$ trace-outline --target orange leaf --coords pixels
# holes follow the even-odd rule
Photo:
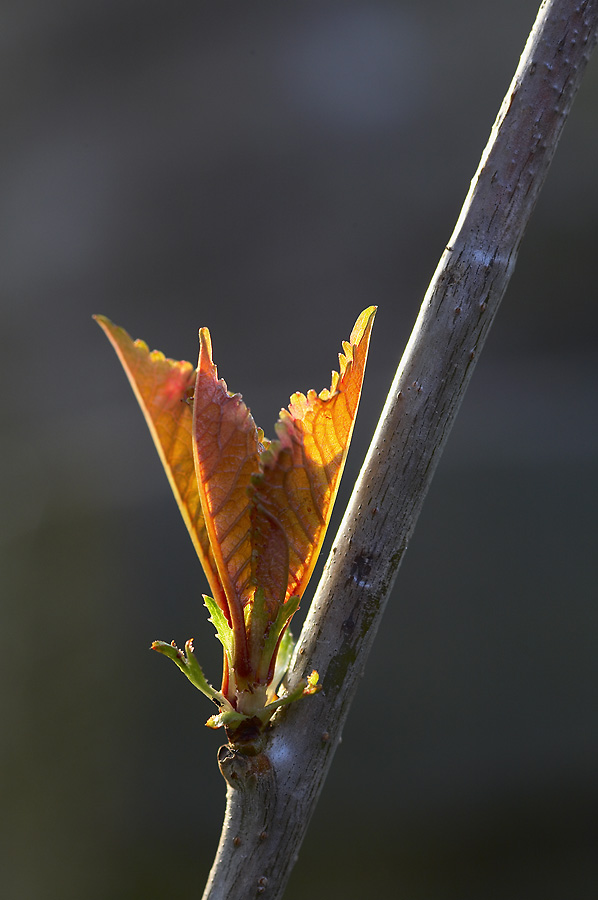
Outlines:
[[[229,393],[214,364],[209,331],[200,329],[200,350],[193,410],[193,447],[201,501],[218,574],[228,600],[231,621],[237,642],[235,652],[237,666],[255,665],[256,629],[267,632],[282,604],[292,596],[301,596],[312,572],[322,544],[343,469],[357,411],[375,306],[362,312],[340,357],[339,373],[333,373],[330,390],[293,395],[288,410],[283,410],[276,428],[278,439],[261,453],[262,437],[240,395]],[[257,587],[262,591],[255,609]]]
[[[288,543],[288,569],[285,597],[303,594],[313,570],[322,545],[345,462],[359,402],[370,335],[376,308],[370,307],[360,315],[353,329],[349,343],[343,342],[344,353],[339,355],[339,373],[333,372],[331,386],[317,394],[312,390],[306,395],[295,393],[292,397],[288,410],[282,410],[276,429],[278,438],[260,458],[262,475],[254,481],[254,498],[258,520],[261,512],[268,520],[268,528],[254,530],[254,555],[256,559],[256,581],[265,591],[272,580],[269,570],[272,558],[280,554],[280,533],[284,534]],[[280,588],[277,581],[272,587],[273,594]]]
[[[209,538],[220,580],[227,598],[235,642],[235,661],[238,672],[244,677],[248,665],[244,607],[253,597],[255,586],[252,575],[251,504],[248,492],[253,475],[259,470],[258,453],[259,434],[252,417],[240,395],[229,393],[224,381],[218,379],[217,369],[213,362],[210,334],[206,327],[199,331],[200,350],[193,406],[193,450],[197,480]]]
[[[342,473],[358,407],[375,307],[370,307],[361,314],[339,357],[339,373],[333,372],[330,389],[293,394],[288,410],[282,410],[276,428],[277,440],[267,443],[239,394],[229,393],[213,362],[210,334],[206,328],[200,329],[200,351],[197,371],[188,362],[166,359],[101,316],[96,318],[115,348],[141,406],[179,506],[211,586],[215,601],[225,614],[232,631],[231,670],[225,653],[223,692],[247,711],[259,705],[261,694],[253,689],[271,682],[281,637],[306,587],[321,548]],[[186,401],[193,397],[193,413]]]
[[[190,362],[168,359],[159,351],[150,351],[142,340],[133,341],[125,330],[113,324],[105,316],[94,316],[110,340],[124,368],[145,417],[180,510],[209,582],[214,598],[228,616],[228,611],[219,580],[202,512],[193,461],[192,444],[192,413],[187,401],[192,395],[196,372]]]

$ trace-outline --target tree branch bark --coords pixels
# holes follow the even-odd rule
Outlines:
[[[281,898],[325,778],[382,615],[426,493],[478,357],[514,268],[517,253],[598,33],[598,0],[554,0],[543,3],[475,174],[454,231],[438,265],[397,372],[380,421],[297,644],[290,671],[290,688],[316,668],[324,690],[281,711],[267,736],[264,750],[252,758],[222,746],[218,764],[228,783],[225,821],[217,854],[203,900],[247,900],[254,897]]]

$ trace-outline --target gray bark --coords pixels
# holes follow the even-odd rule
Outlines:
[[[376,432],[299,639],[291,665],[290,687],[316,668],[324,688],[318,695],[299,701],[278,714],[261,753],[251,757],[221,747],[219,762],[228,784],[226,817],[216,858],[203,900],[247,900],[254,897],[281,898],[330,764],[390,592],[436,466],[479,355],[514,268],[517,252],[597,36],[598,1],[555,0],[543,3],[481,159],[456,226],[436,270],[394,380]]]

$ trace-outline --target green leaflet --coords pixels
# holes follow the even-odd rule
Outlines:
[[[263,643],[259,670],[260,674],[265,676],[268,670],[275,650],[282,631],[286,624],[299,607],[300,600],[300,596],[291,596],[286,603],[280,606],[275,620],[272,624]]]
[[[279,647],[273,680],[269,688],[268,698],[270,702],[274,695],[279,693],[279,689],[286,675],[295,644],[295,641],[289,626],[286,628]]]
[[[154,641],[151,648],[171,659],[186,676],[192,684],[209,698],[216,701],[220,705],[224,704],[227,708],[231,706],[220,692],[216,691],[209,683],[205,677],[203,671],[194,654],[193,640],[186,641],[185,648],[186,654],[173,643],[169,644],[162,641]]]
[[[232,666],[234,658],[234,633],[229,624],[224,614],[214,599],[206,595],[203,595],[204,603],[210,614],[210,620],[215,627],[218,638],[222,644],[228,657],[229,665]]]

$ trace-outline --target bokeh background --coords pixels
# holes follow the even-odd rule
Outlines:
[[[220,737],[202,726],[212,709],[165,660],[147,651],[151,640],[195,637],[200,659],[216,681],[220,655],[200,599],[206,586],[141,416],[111,348],[90,317],[100,311],[170,356],[195,360],[198,326],[210,325],[219,371],[244,396],[267,434],[291,391],[326,386],[340,343],[365,305],[379,304],[360,415],[334,522],[338,522],[429,279],[451,230],[536,12],[537,1],[306,0],[284,3],[106,0],[3,0],[0,9],[2,132],[0,151],[2,680],[0,879],[5,900],[156,900],[180,890],[199,897],[218,841],[225,790],[214,760]],[[432,486],[321,800],[288,889],[287,899],[395,896],[419,900],[594,898],[598,874],[596,816],[598,785],[596,548],[598,468],[597,388],[598,64],[592,61],[521,251],[519,264]]]

